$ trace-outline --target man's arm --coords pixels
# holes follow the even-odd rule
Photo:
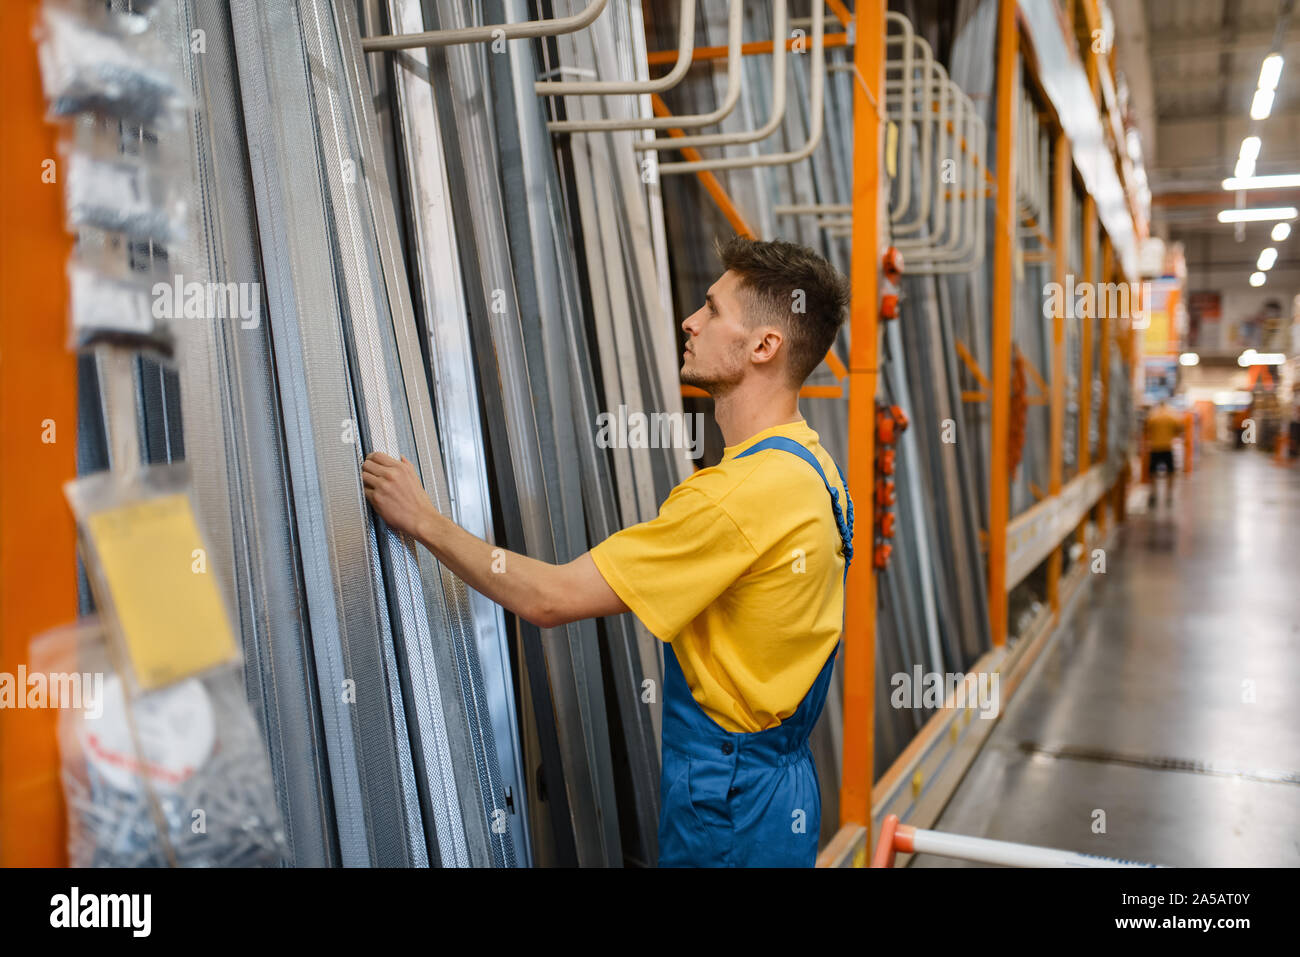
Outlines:
[[[465,583],[522,618],[542,628],[556,627],[581,619],[622,613],[630,610],[601,576],[589,553],[562,565],[541,561],[497,547],[473,535],[437,511],[423,489],[413,465],[403,457],[400,461],[382,453],[371,453],[363,464],[363,482],[366,499],[392,529],[414,536]]]

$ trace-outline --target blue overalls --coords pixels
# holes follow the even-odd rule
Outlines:
[[[817,856],[820,829],[821,791],[808,739],[823,709],[839,645],[832,653],[794,713],[775,727],[757,732],[728,732],[708,716],[694,699],[670,643],[665,644],[664,709],[662,735],[661,811],[658,834],[659,867],[813,867]],[[761,441],[738,455],[742,457],[768,449],[779,449],[800,457],[817,471],[829,493],[845,557],[845,576],[852,557],[853,505],[840,471],[846,494],[847,520],[841,509],[838,490],[831,486],[815,456],[802,444],[778,435]]]

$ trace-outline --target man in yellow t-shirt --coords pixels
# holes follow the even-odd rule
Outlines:
[[[391,528],[412,534],[468,584],[541,628],[630,610],[666,645],[659,851],[660,866],[813,866],[818,848],[821,797],[808,739],[824,702],[842,629],[845,573],[852,556],[852,506],[842,475],[798,411],[798,389],[831,347],[849,302],[847,282],[828,262],[802,246],[736,238],[718,249],[726,272],[709,288],[704,305],[681,324],[687,336],[680,379],[709,391],[726,447],[720,463],[698,471],[671,492],[656,518],[616,533],[576,560],[561,566],[507,554],[504,574],[493,574],[493,548],[438,513],[424,493],[412,465],[378,453],[368,456],[362,472],[367,498]]]
[[[1173,448],[1175,439],[1184,431],[1183,418],[1175,413],[1163,399],[1148,413],[1145,428],[1148,451],[1148,469],[1152,482],[1148,505],[1154,507],[1157,502],[1157,476],[1161,470],[1165,473],[1166,490],[1165,499],[1168,504],[1172,504],[1172,496],[1174,468]]]

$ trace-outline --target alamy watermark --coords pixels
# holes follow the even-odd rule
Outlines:
[[[596,418],[596,443],[600,448],[667,449],[685,449],[689,458],[698,460],[703,453],[704,413],[662,412],[629,412],[627,405],[619,405],[616,413],[602,412]]]
[[[30,709],[63,708],[84,709],[88,718],[97,719],[103,715],[103,673],[28,672],[25,665],[19,664],[17,674],[0,671],[0,709]]]
[[[51,911],[49,921],[51,927],[68,929],[85,928],[115,928],[131,930],[133,937],[148,937],[151,932],[151,893],[82,893],[79,887],[74,885],[67,894],[56,894],[50,898]]]
[[[1132,329],[1147,329],[1150,322],[1151,284],[1147,282],[1094,283],[1090,282],[1076,282],[1073,274],[1067,274],[1065,283],[1049,282],[1043,288],[1043,317],[1049,319],[1059,315],[1069,319],[1092,317],[1107,319],[1127,318],[1131,321]]]
[[[155,319],[199,319],[214,320],[231,318],[239,320],[241,329],[255,329],[260,323],[261,292],[259,283],[233,282],[228,283],[185,281],[182,275],[176,274],[171,282],[156,282],[152,288],[152,314]]]
[[[917,663],[910,672],[899,672],[892,675],[890,703],[895,709],[912,708],[938,709],[949,702],[957,709],[978,708],[982,719],[997,718],[1000,708],[1000,676],[997,672],[947,673],[927,672]]]

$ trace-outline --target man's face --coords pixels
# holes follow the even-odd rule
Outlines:
[[[714,395],[725,392],[741,382],[751,367],[750,354],[756,332],[746,321],[739,276],[729,270],[709,288],[705,304],[681,324],[688,337],[683,355],[681,378],[683,383],[704,389]]]

